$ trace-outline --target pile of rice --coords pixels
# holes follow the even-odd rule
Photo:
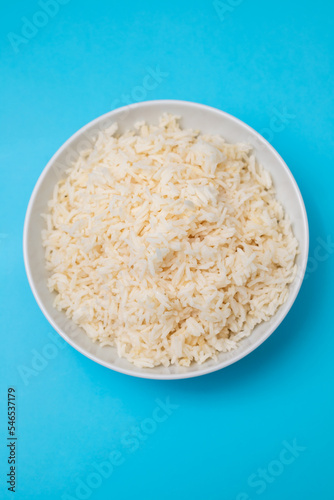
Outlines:
[[[290,223],[275,195],[270,176],[256,161],[251,146],[244,144],[227,144],[221,136],[202,135],[197,131],[180,129],[179,117],[163,114],[158,127],[139,122],[132,130],[120,135],[115,124],[100,133],[93,148],[83,153],[67,172],[67,177],[56,184],[46,217],[47,226],[42,235],[47,268],[50,272],[48,288],[56,292],[55,307],[62,310],[94,340],[117,347],[118,355],[141,367],[176,364],[188,366],[193,362],[201,363],[219,353],[235,349],[241,339],[249,335],[256,324],[269,319],[288,296],[289,286],[296,274],[295,258],[299,250]]]

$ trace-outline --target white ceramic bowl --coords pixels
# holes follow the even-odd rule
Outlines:
[[[309,238],[307,217],[303,200],[297,185],[289,169],[281,157],[267,141],[254,130],[236,118],[222,111],[196,103],[172,100],[160,100],[135,104],[114,110],[94,120],[82,128],[69,139],[65,143],[50,160],[43,171],[34,189],[28,207],[25,221],[23,243],[25,267],[32,291],[42,312],[56,331],[72,346],[91,359],[111,369],[134,376],[155,379],[178,379],[198,376],[218,370],[239,360],[255,349],[270,336],[283,320],[295,300],[301,285],[307,264]],[[168,368],[158,367],[151,369],[141,369],[118,357],[115,349],[110,347],[102,347],[95,343],[62,312],[58,312],[53,306],[54,295],[50,293],[47,287],[47,276],[41,239],[41,231],[45,224],[40,214],[46,212],[47,202],[51,197],[54,186],[60,177],[64,175],[64,170],[77,155],[79,151],[91,145],[98,130],[105,128],[112,122],[118,121],[121,132],[133,126],[136,121],[143,120],[155,124],[165,111],[182,116],[181,126],[198,129],[205,133],[220,134],[229,142],[250,142],[254,147],[256,157],[271,174],[275,185],[277,196],[289,215],[293,225],[293,231],[299,243],[300,253],[297,260],[298,268],[298,276],[291,285],[288,299],[270,320],[257,326],[249,337],[240,342],[239,348],[231,352],[219,354],[218,361],[208,360],[203,365],[194,364],[187,368],[173,366]]]

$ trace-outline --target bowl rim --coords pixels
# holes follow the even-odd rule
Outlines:
[[[309,227],[306,209],[299,187],[291,171],[281,156],[269,142],[253,128],[241,120],[230,114],[217,108],[191,101],[172,99],[159,99],[139,102],[120,107],[103,114],[90,121],[69,137],[52,156],[42,171],[35,185],[29,200],[24,221],[23,236],[23,254],[26,273],[31,290],[39,307],[47,320],[63,339],[75,349],[85,356],[99,364],[117,372],[140,378],[159,380],[174,380],[198,377],[220,370],[242,359],[259,347],[278,327],[287,315],[296,299],[301,287],[306,270],[309,248]],[[251,343],[245,350],[240,353],[236,349],[234,357],[197,371],[177,374],[155,374],[152,367],[152,373],[141,371],[142,369],[134,365],[134,370],[116,366],[111,362],[105,361],[80,346],[62,330],[48,313],[36,288],[28,256],[28,247],[29,233],[28,229],[34,203],[44,178],[58,156],[78,137],[95,124],[109,118],[116,112],[127,111],[143,107],[169,104],[186,106],[218,113],[254,134],[276,158],[285,170],[294,189],[303,215],[301,222],[304,226],[306,236],[303,242],[298,242],[300,246],[300,253],[303,257],[298,275],[294,278],[298,280],[298,284],[292,292],[290,292],[287,300],[274,315],[275,321],[256,342]]]

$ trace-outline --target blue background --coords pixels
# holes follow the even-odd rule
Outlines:
[[[334,440],[333,435],[333,246],[333,114],[334,11],[332,1],[301,1],[227,0],[218,4],[210,1],[120,2],[69,0],[53,17],[36,15],[41,9],[36,0],[7,2],[0,18],[1,66],[1,143],[0,224],[1,278],[0,498],[10,498],[5,485],[7,471],[6,418],[7,387],[15,386],[17,395],[17,499],[171,499],[243,500],[260,498],[264,500],[334,498],[333,483]],[[310,267],[296,303],[281,326],[263,345],[245,359],[217,373],[197,379],[165,382],[137,379],[111,371],[90,361],[67,345],[47,337],[52,330],[35,303],[26,278],[22,255],[22,234],[24,217],[30,194],[46,162],[70,135],[94,118],[124,103],[162,98],[183,99],[204,103],[231,113],[266,135],[291,168],[303,194],[310,222]],[[125,461],[107,478],[92,476],[94,464],[107,460],[111,450],[120,450]],[[156,398],[177,405],[165,421],[154,425],[148,420],[157,406]],[[275,462],[285,447],[284,439],[303,448],[288,466]],[[123,445],[135,425],[146,428],[137,450]],[[15,39],[8,33],[26,34],[24,17],[41,25],[30,39]],[[143,87],[149,68],[165,73],[153,90]],[[261,467],[272,471],[262,486],[249,484]],[[272,118],[278,112],[290,115],[278,132],[272,129]],[[99,484],[98,488],[75,490],[80,482]]]

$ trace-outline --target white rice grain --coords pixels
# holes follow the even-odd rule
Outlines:
[[[270,176],[257,162],[248,144],[227,144],[220,136],[200,135],[196,130],[181,130],[178,117],[164,114],[158,126],[138,122],[133,130],[117,136],[117,123],[97,135],[95,146],[90,150],[83,152],[67,172],[67,177],[57,183],[45,217],[46,227],[42,234],[47,269],[50,274],[48,286],[55,294],[55,307],[66,312],[94,340],[117,348],[118,355],[141,367],[176,364],[188,366],[193,362],[199,363],[236,348],[239,341],[248,336],[257,324],[270,318],[287,298],[289,285],[296,275],[295,259],[298,252],[298,245],[283,209],[277,200]]]

